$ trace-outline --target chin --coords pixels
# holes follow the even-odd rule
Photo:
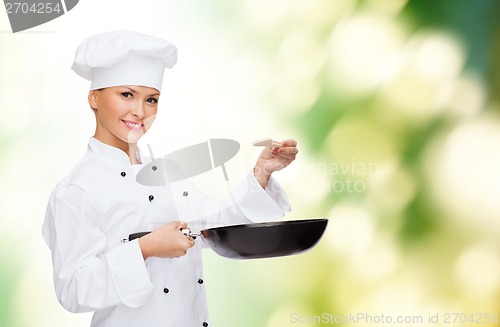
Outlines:
[[[128,143],[137,143],[142,137],[145,133],[141,132],[142,133],[131,133],[124,138],[123,140]]]

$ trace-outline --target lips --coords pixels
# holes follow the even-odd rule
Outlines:
[[[130,129],[135,130],[141,130],[143,128],[144,124],[141,122],[137,122],[125,120],[121,120],[124,124],[124,125]]]

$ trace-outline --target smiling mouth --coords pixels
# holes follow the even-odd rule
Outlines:
[[[140,122],[135,122],[131,121],[121,120],[125,125],[126,126],[130,129],[135,130],[141,130],[143,128],[144,124]]]

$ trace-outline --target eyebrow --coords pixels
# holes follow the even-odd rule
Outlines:
[[[132,93],[137,93],[137,91],[130,87],[126,86],[124,87],[129,90]],[[148,95],[149,97],[154,96],[160,96],[160,93],[156,92],[158,93],[155,93]]]

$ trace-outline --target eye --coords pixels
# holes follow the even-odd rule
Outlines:
[[[148,98],[146,101],[149,103],[153,104],[157,104],[158,103],[158,99],[154,98]]]
[[[121,95],[126,98],[130,98],[132,97],[132,93],[130,92],[122,92]]]

